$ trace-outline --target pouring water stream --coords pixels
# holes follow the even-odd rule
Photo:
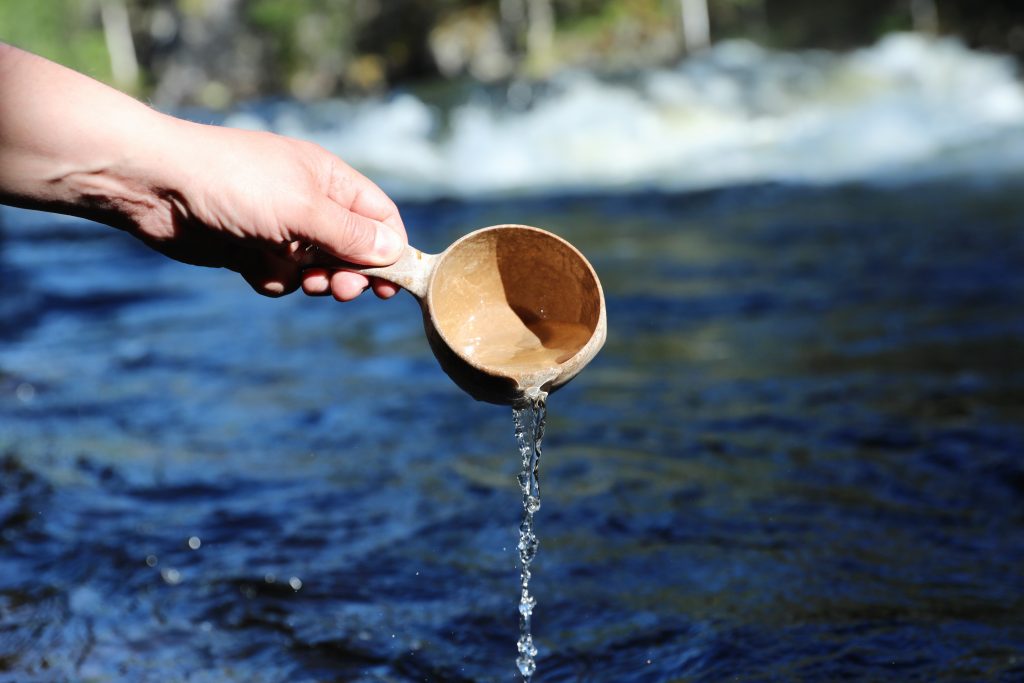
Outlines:
[[[366,267],[334,260],[313,249],[300,255],[302,266],[350,269],[394,282],[412,293],[420,302],[428,341],[441,366],[457,384],[477,399],[512,406],[521,468],[518,478],[524,507],[517,545],[521,569],[517,668],[527,682],[535,672],[537,650],[532,639],[532,614],[536,601],[529,591],[531,565],[539,545],[532,521],[540,506],[539,469],[548,395],[574,377],[598,353],[606,337],[606,313],[602,287],[592,267],[575,247],[549,232],[523,225],[503,225],[477,230],[456,241],[440,255],[429,255],[408,246],[396,263],[387,267]]]

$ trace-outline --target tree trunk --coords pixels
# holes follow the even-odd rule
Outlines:
[[[686,52],[691,53],[709,46],[711,41],[710,34],[710,25],[708,4],[707,0],[680,0],[680,5],[682,17],[684,45]]]
[[[124,0],[103,0],[100,5],[100,15],[106,46],[109,54],[112,75],[117,86],[124,89],[132,89],[137,85],[139,69],[128,13]]]
[[[554,13],[551,0],[529,0],[527,6],[527,52],[531,60],[535,62],[545,62],[550,55],[554,44]]]
[[[910,11],[912,23],[914,31],[934,35],[938,34],[939,29],[938,14],[937,8],[935,0],[910,0]]]

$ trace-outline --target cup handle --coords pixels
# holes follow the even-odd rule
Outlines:
[[[368,266],[345,261],[327,253],[315,246],[310,245],[296,253],[296,258],[301,268],[323,268],[329,270],[345,270],[383,279],[402,287],[418,298],[423,299],[426,295],[429,279],[437,259],[437,255],[427,254],[407,244],[397,261],[389,266]]]

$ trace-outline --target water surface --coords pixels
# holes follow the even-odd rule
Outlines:
[[[1007,179],[891,188],[857,185],[815,189],[770,185],[695,193],[565,197],[528,201],[405,203],[402,210],[421,247],[435,251],[472,227],[514,220],[551,228],[580,247],[602,277],[609,309],[609,343],[584,373],[549,399],[541,541],[530,589],[540,605],[531,626],[542,656],[534,681],[1021,680],[1024,669],[1024,263],[1024,186]],[[522,507],[507,409],[473,402],[448,381],[430,356],[411,297],[340,305],[320,298],[259,299],[233,274],[175,264],[114,231],[74,220],[5,211],[0,266],[7,289],[0,315],[0,681],[513,681],[518,615],[517,527]]]

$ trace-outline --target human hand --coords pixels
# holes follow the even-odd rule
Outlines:
[[[0,202],[82,216],[126,230],[167,255],[185,262],[236,270],[260,293],[278,297],[300,286],[310,295],[332,294],[341,301],[355,298],[371,283],[363,274],[313,269],[302,272],[294,255],[310,244],[345,261],[369,265],[387,265],[398,259],[407,236],[395,204],[373,183],[319,146],[275,135],[201,125],[166,116],[88,77],[0,42]],[[381,281],[372,283],[377,295],[387,297],[398,291],[395,285]]]
[[[137,220],[136,234],[155,248],[178,260],[204,265],[225,267],[240,273],[258,293],[276,297],[295,290],[300,285],[310,295],[332,294],[340,301],[353,300],[372,283],[361,273],[314,268],[301,272],[296,255],[309,244],[343,260],[366,265],[388,265],[398,259],[407,237],[396,205],[375,184],[317,145],[271,134],[206,126],[170,119],[163,160],[166,171],[158,193],[164,200]],[[396,285],[378,280],[371,284],[378,295],[385,299],[399,291]]]

